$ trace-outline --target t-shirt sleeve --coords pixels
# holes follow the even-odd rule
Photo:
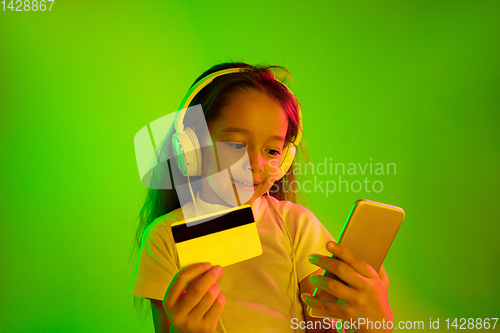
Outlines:
[[[290,203],[287,210],[285,219],[287,226],[291,227],[290,233],[292,234],[297,273],[299,282],[321,268],[309,262],[308,258],[311,254],[332,255],[326,248],[326,244],[330,241],[335,241],[327,230],[310,210],[304,207]]]
[[[152,222],[146,229],[143,234],[139,255],[128,293],[139,297],[163,300],[166,292],[171,281],[180,269],[180,267],[174,245],[171,239],[171,232],[162,222],[157,219]]]

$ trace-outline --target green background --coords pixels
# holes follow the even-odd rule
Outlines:
[[[214,64],[230,60],[286,66],[294,77],[291,87],[303,105],[304,136],[314,164],[329,159],[335,163],[396,163],[396,175],[344,175],[347,181],[370,179],[383,182],[382,192],[306,193],[307,205],[336,239],[354,200],[365,198],[403,207],[407,215],[384,264],[391,282],[389,298],[396,320],[423,320],[427,328],[429,318],[456,318],[500,317],[498,172],[500,165],[499,117],[500,1],[247,1],[192,2],[158,1],[57,1],[50,12],[0,12],[1,254],[1,332],[153,332],[150,314],[144,318],[132,305],[133,297],[126,294],[136,259],[130,254],[143,192],[134,155],[133,138],[137,131],[153,120],[175,111],[193,79]],[[337,180],[339,175],[316,175],[318,181]]]

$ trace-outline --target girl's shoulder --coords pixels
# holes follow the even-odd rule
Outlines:
[[[152,222],[155,223],[160,223],[166,227],[170,227],[173,223],[184,220],[184,216],[181,208],[178,208],[168,213],[157,218]]]
[[[171,232],[170,230],[173,223],[184,220],[184,217],[182,213],[182,209],[178,208],[168,213],[158,217],[149,224],[144,231],[143,237],[150,238],[155,239],[153,240],[168,239],[170,236]]]

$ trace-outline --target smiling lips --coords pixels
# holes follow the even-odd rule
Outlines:
[[[243,185],[244,186],[249,187],[253,186],[254,187],[260,184],[261,183],[254,183],[256,184],[252,183],[244,182],[233,179],[232,180],[233,182],[239,184]]]

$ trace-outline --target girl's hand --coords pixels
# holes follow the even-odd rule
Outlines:
[[[314,255],[309,258],[312,263],[336,275],[348,285],[329,277],[317,275],[311,277],[311,283],[315,286],[342,300],[343,303],[322,300],[305,293],[300,296],[307,305],[330,313],[335,317],[358,324],[361,318],[372,321],[371,325],[367,327],[366,323],[362,326],[356,326],[355,332],[393,332],[388,327],[394,327],[386,322],[393,321],[393,315],[389,305],[387,297],[389,284],[389,279],[383,267],[381,267],[378,273],[369,265],[354,255],[351,251],[340,245],[330,241],[326,247],[333,255],[341,260],[327,256]],[[375,325],[382,328],[376,330]],[[380,325],[376,321],[380,321]]]
[[[179,271],[172,280],[169,286],[162,304],[165,311],[172,326],[169,332],[188,333],[210,333],[215,331],[218,319],[225,305],[225,298],[219,291],[219,287],[214,283],[219,279],[222,274],[222,267],[217,265],[213,267],[210,263],[200,263],[188,266]]]

